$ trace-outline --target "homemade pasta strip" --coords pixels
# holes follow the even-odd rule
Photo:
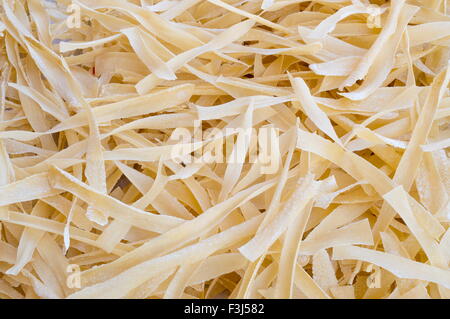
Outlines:
[[[0,20],[0,237],[0,298],[23,299],[95,298],[284,299],[450,299],[450,164],[449,153],[450,79],[449,56],[450,19],[446,1],[438,0],[351,0],[225,0],[76,0],[72,1],[2,0]]]
[[[349,259],[366,261],[384,268],[399,278],[423,280],[436,283],[448,289],[450,288],[450,274],[448,270],[444,270],[439,268],[422,263],[413,261],[402,257],[364,248],[353,246],[342,246],[333,249],[333,260],[349,260]]]

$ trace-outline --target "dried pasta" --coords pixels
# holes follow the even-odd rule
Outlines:
[[[0,298],[190,298],[301,298],[336,299],[450,298],[450,90],[450,6],[448,1],[408,0],[319,0],[315,1],[255,0],[1,0],[0,9]]]

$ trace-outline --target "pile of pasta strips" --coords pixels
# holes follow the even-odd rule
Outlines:
[[[351,1],[347,0],[62,0],[2,0],[0,14],[0,298],[450,298],[450,247],[449,96],[450,21],[448,1],[438,0]],[[250,154],[260,154],[267,145],[258,143],[258,132],[273,131],[275,169],[269,170],[260,159],[250,161]],[[232,150],[223,161],[208,161],[197,151],[226,148]],[[201,137],[184,142],[180,157],[174,156],[180,131]],[[221,139],[208,135],[212,130],[223,133]]]

